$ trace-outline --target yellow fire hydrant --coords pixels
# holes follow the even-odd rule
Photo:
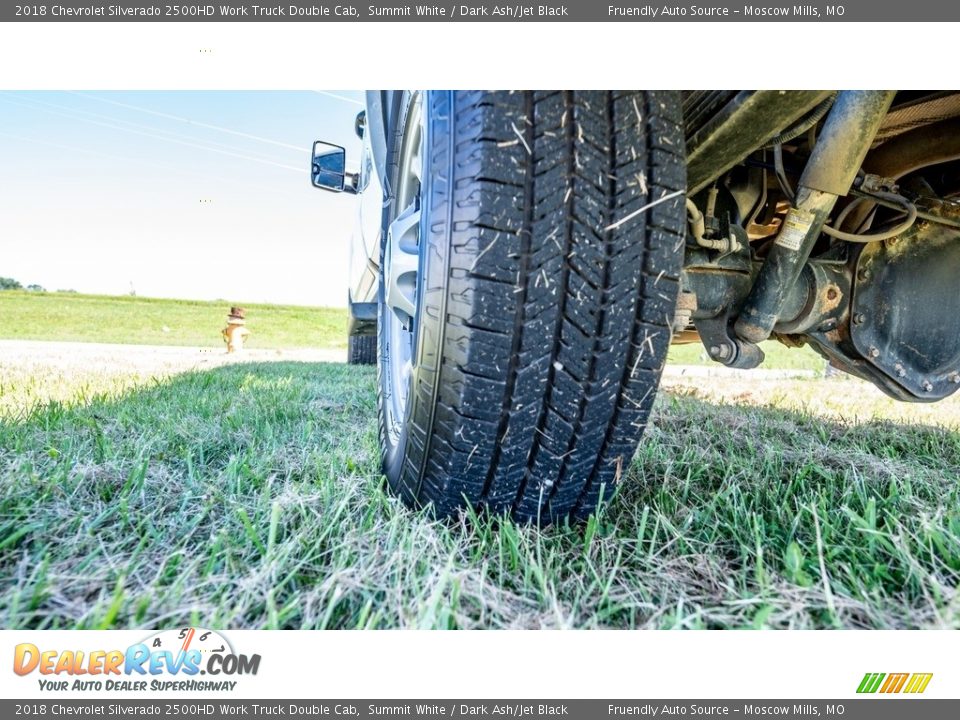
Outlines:
[[[227,345],[227,353],[239,352],[243,350],[244,341],[250,332],[245,326],[245,309],[237,306],[232,306],[227,317],[227,325],[222,331],[222,335],[224,340]]]

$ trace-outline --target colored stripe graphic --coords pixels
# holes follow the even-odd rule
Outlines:
[[[909,673],[892,673],[888,675],[886,680],[880,690],[881,693],[899,693],[909,677]]]
[[[875,693],[879,687],[881,682],[886,675],[883,673],[866,673],[857,690],[857,693]]]
[[[933,674],[931,673],[915,673],[912,676],[904,691],[906,693],[923,693],[932,678]]]
[[[878,692],[882,694],[895,694],[899,693],[916,694],[923,693],[933,677],[933,673],[871,673],[867,672],[864,676],[856,691],[859,694],[872,694]]]

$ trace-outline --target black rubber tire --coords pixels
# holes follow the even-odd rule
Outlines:
[[[538,523],[588,516],[613,489],[630,464],[650,412],[669,345],[683,251],[685,166],[679,98],[675,92],[429,92],[425,100],[426,127],[414,370],[403,429],[394,443],[384,428],[381,397],[381,444],[388,483],[411,505],[432,505],[440,516],[471,506]]]
[[[373,365],[377,363],[378,354],[377,345],[377,335],[350,335],[348,338],[348,364],[355,365]]]

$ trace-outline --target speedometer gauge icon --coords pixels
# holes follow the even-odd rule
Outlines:
[[[233,649],[229,641],[222,635],[215,631],[200,627],[183,627],[176,629],[162,631],[147,638],[143,642],[153,651],[164,650],[176,653],[194,650],[201,652],[203,656],[220,653],[233,654]]]

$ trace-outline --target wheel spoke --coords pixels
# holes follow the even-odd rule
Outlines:
[[[424,135],[422,127],[418,125],[415,130],[415,135],[412,141],[412,146],[410,151],[411,155],[409,163],[409,171],[412,176],[416,178],[418,185],[422,185],[423,173],[423,160],[422,156]],[[419,98],[416,102],[423,102]]]
[[[422,153],[422,138],[418,138],[411,162],[410,169],[411,173],[416,179],[422,185],[422,172],[423,168]]]
[[[416,280],[419,267],[419,233],[420,211],[416,204],[412,204],[401,213],[389,226],[384,261],[385,298],[386,304],[406,322],[413,318],[415,311]]]

